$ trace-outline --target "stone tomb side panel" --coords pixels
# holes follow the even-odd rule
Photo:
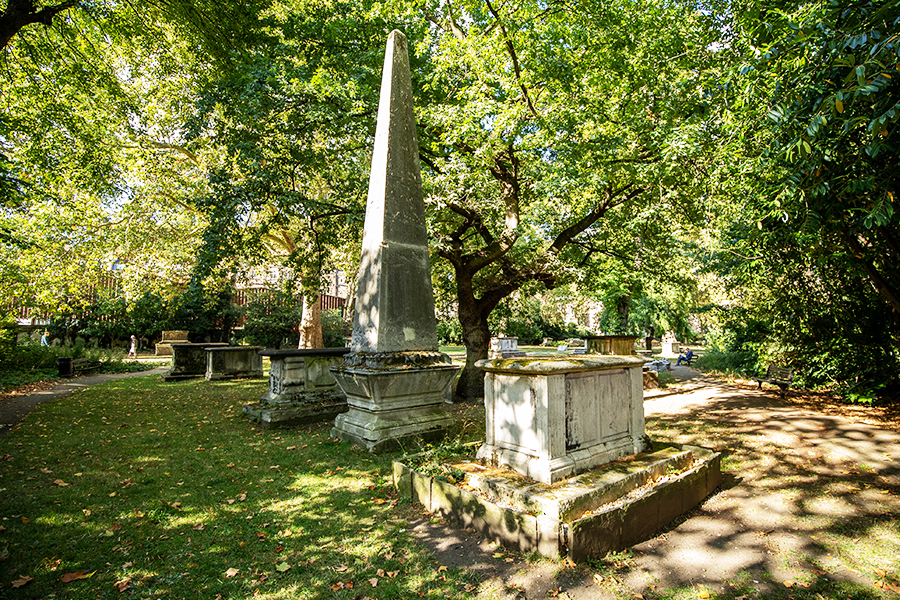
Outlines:
[[[541,425],[542,416],[546,417],[546,407],[540,406],[539,390],[535,390],[535,383],[541,383],[534,378],[495,374],[493,383],[494,405],[492,424],[495,444],[500,447],[518,451],[525,450],[531,453],[544,449],[546,434]]]
[[[566,450],[573,450],[598,444],[620,437],[628,432],[631,414],[631,377],[623,368],[614,370],[589,373],[573,373],[566,376]]]

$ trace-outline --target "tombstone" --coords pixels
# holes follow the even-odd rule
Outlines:
[[[336,417],[332,435],[373,451],[386,450],[408,439],[438,439],[447,434],[454,420],[444,409],[444,395],[459,370],[438,348],[428,244],[406,37],[396,29],[388,36],[370,178],[351,347],[343,365],[330,369],[348,401],[349,411]]]
[[[668,357],[677,357],[680,352],[681,346],[673,332],[667,332],[663,337],[661,343],[662,348],[661,355]]]
[[[669,341],[665,340],[661,342],[662,348],[661,355],[668,357],[676,357],[680,354],[681,346],[678,341]]]
[[[604,336],[590,336],[585,338],[587,354],[614,355],[635,355],[634,343],[640,336],[616,335],[606,335]]]
[[[207,366],[207,360],[206,349],[212,347],[226,347],[227,343],[172,343],[171,347],[172,353],[172,366],[168,372],[162,376],[164,381],[170,382],[206,376]]]
[[[261,346],[225,346],[223,347],[209,347],[205,349],[207,361],[205,375],[206,380],[216,380],[238,378],[250,378],[263,376],[262,358],[259,353]]]
[[[343,364],[344,356],[351,351],[347,348],[264,350],[258,353],[270,359],[269,389],[256,404],[245,405],[242,410],[246,416],[259,422],[263,427],[274,428],[335,419],[340,414],[348,410],[346,398],[339,388],[330,370],[334,366]]]
[[[476,457],[494,466],[505,466],[539,482],[550,484],[622,457],[646,451],[651,444],[644,431],[642,368],[645,360],[635,356],[586,356],[582,358],[538,358],[513,361],[483,360],[476,363],[485,373],[486,440]]]
[[[490,352],[489,356],[492,358],[513,358],[526,356],[526,353],[518,349],[518,337],[496,337],[491,339],[490,346]]]
[[[172,356],[173,352],[172,347],[173,344],[184,344],[189,343],[188,336],[189,332],[184,330],[171,330],[169,331],[163,331],[161,341],[155,345],[155,354],[158,356]]]

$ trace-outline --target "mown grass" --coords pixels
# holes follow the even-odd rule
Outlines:
[[[390,456],[373,456],[329,438],[330,423],[289,431],[261,430],[241,416],[241,406],[264,392],[264,381],[161,383],[157,377],[118,380],[42,406],[0,442],[0,555],[0,588],[19,598],[119,598],[124,594],[144,598],[386,598],[453,598],[466,584],[461,572],[443,570],[404,533],[405,522],[395,517],[396,497],[390,481]],[[86,577],[65,583],[66,573]],[[13,591],[10,585],[30,579]]]
[[[399,502],[390,481],[390,455],[372,455],[329,438],[331,422],[290,430],[263,430],[244,418],[240,408],[265,392],[266,381],[162,383],[158,376],[110,381],[40,407],[0,441],[0,598],[260,598],[343,599],[432,598],[511,597],[515,594],[483,588],[477,572],[444,567],[409,534],[404,517],[422,510]],[[900,576],[900,528],[892,510],[866,511],[859,506],[855,518],[830,518],[800,510],[795,526],[811,535],[805,556],[796,557],[774,547],[770,560],[785,561],[810,577],[789,588],[772,579],[765,564],[717,591],[694,585],[640,588],[644,598],[779,598],[799,600],[826,598],[889,598],[890,591],[813,574],[835,568],[819,564],[824,555],[895,586]],[[707,414],[649,417],[648,432],[657,440],[701,443],[717,440],[731,449],[723,464],[727,473],[746,478],[741,487],[766,493],[778,485],[799,504],[843,496],[852,484],[868,494],[897,491],[876,474],[860,470],[834,477],[816,465],[797,460],[785,447],[774,472],[766,462],[771,446],[759,445],[760,431],[756,425],[719,421]],[[565,579],[584,588],[594,580],[605,595],[631,599],[636,592],[623,583],[638,564],[628,551],[578,565]],[[483,409],[463,405],[461,441],[483,431]],[[762,594],[753,578],[770,583]]]

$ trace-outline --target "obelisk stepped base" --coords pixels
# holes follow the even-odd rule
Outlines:
[[[347,398],[349,411],[337,417],[331,435],[367,449],[372,452],[386,451],[423,441],[435,441],[447,435],[453,427],[455,421],[445,410],[444,395],[459,369],[451,365],[439,365],[422,368],[388,368],[384,369],[334,368],[332,373]]]

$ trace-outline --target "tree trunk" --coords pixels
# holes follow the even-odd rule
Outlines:
[[[462,328],[463,343],[466,349],[466,363],[459,377],[455,390],[454,396],[458,401],[477,400],[484,397],[484,372],[474,365],[477,361],[488,358],[488,353],[491,336],[486,316],[482,316],[473,303],[466,303],[465,307],[461,302],[459,309],[459,317]]]
[[[321,317],[321,305],[319,295],[307,294],[303,296],[303,308],[300,326],[298,349],[317,349],[324,348],[324,344]]]
[[[617,326],[618,330],[616,333],[623,334],[627,333],[628,329],[630,303],[631,297],[630,295],[625,295],[618,298],[616,302],[616,312],[618,316],[618,322]]]

